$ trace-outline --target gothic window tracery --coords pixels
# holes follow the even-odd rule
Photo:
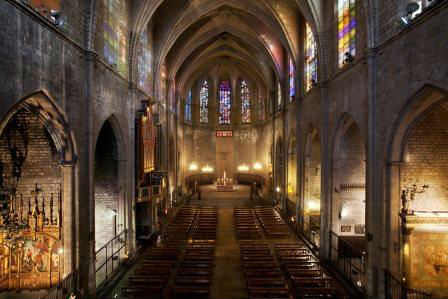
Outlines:
[[[209,90],[209,86],[207,81],[205,80],[202,85],[200,92],[200,122],[203,123],[208,123],[208,114]]]
[[[355,0],[338,0],[337,12],[338,16],[338,45],[339,67],[343,66],[346,62],[351,60],[355,56],[356,52],[355,42],[356,32],[355,5]]]
[[[305,79],[306,91],[310,90],[313,86],[313,85],[317,84],[317,46],[315,41],[314,36],[310,27],[307,23],[306,26],[305,55]]]
[[[242,123],[249,123],[250,121],[250,94],[249,89],[246,82],[243,80],[241,83],[241,113]]]
[[[230,82],[226,80],[227,81],[222,81],[219,88],[219,124],[230,124],[231,120],[231,86]]]
[[[289,101],[291,101],[294,99],[295,95],[295,69],[294,64],[292,59],[290,57],[289,62],[289,68],[288,66],[289,72],[289,97],[290,95]]]
[[[187,94],[187,95],[185,103],[185,121],[187,121],[191,122],[192,118],[192,94],[191,89],[190,89]]]

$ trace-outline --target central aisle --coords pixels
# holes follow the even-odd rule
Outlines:
[[[233,212],[233,208],[219,208],[219,224],[217,234],[217,239],[215,255],[215,263],[214,278],[212,282],[211,293],[211,298],[247,298],[245,282],[241,265],[239,245],[236,240]]]

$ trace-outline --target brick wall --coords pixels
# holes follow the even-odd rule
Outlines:
[[[53,140],[44,126],[40,121],[37,116],[26,110],[22,109],[14,115],[5,128],[0,137],[0,175],[4,177],[11,177],[15,172],[19,178],[17,192],[23,195],[25,210],[26,212],[28,208],[28,202],[31,197],[31,191],[34,190],[36,182],[43,191],[40,195],[45,197],[46,207],[49,208],[50,198],[52,192],[55,196],[55,200],[54,205],[57,206],[57,196],[61,181],[61,172],[59,166],[59,161],[60,157],[55,147]],[[40,202],[41,204],[41,197],[39,197]],[[21,164],[19,160],[23,161]]]
[[[98,138],[97,146],[95,156],[95,237],[97,249],[114,237],[114,210],[118,210],[119,187],[118,186],[118,175],[117,146],[114,134],[108,122],[106,122],[102,129]]]
[[[365,225],[365,191],[366,169],[366,164],[365,162],[366,156],[364,144],[362,137],[357,126],[353,124],[347,131],[344,136],[341,144],[340,163],[340,185],[338,189],[340,190],[340,204],[342,217],[340,221],[341,225]],[[351,233],[355,233],[353,226],[351,229]]]
[[[447,130],[448,126],[448,112],[444,107],[440,107],[428,115],[414,127],[407,141],[403,167],[401,173],[401,185],[402,189],[415,183],[420,187],[424,184],[428,184],[429,188],[425,193],[417,194],[415,200],[410,206],[411,209],[417,210],[438,211],[448,211],[448,134]]]

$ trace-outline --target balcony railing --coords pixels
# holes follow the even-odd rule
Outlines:
[[[384,275],[385,279],[385,298],[388,299],[427,299],[431,298],[431,294],[415,289],[407,287],[405,283],[399,280],[393,276],[390,272],[386,270]]]
[[[365,283],[364,266],[364,253],[355,248],[350,244],[346,241],[340,238],[337,234],[330,230],[330,260],[333,265],[338,268],[339,271],[358,288],[363,291]],[[339,254],[342,252],[341,248],[344,248],[344,254]]]
[[[43,296],[39,299],[64,299],[69,298],[72,294],[77,297],[78,293],[79,282],[81,282],[80,271],[76,270],[68,275],[60,282],[54,286]]]
[[[95,257],[96,265],[95,275],[96,277],[96,285],[97,289],[104,284],[118,268],[121,263],[125,262],[128,258],[128,230],[124,230],[106,244],[96,251]],[[43,296],[39,299],[68,299],[72,294],[78,298],[81,279],[83,271],[77,269],[65,277],[61,282],[54,286]]]
[[[96,283],[97,288],[101,287],[102,284],[111,276],[121,263],[125,262],[128,258],[128,230],[124,230],[112,239],[106,244],[96,251],[95,255],[96,263],[95,271]]]

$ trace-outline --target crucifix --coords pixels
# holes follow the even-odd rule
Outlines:
[[[39,187],[38,186],[36,182],[34,190],[31,191],[31,193],[34,197],[34,210],[33,214],[37,215],[41,212],[39,212],[38,201],[38,196],[42,191],[43,190]]]

